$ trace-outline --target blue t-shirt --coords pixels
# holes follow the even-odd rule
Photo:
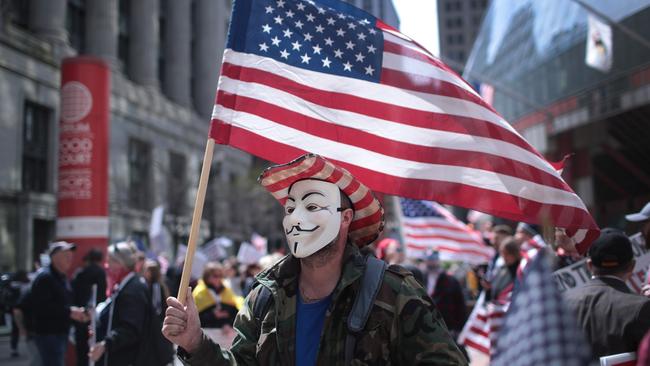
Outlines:
[[[300,291],[298,291],[297,298],[296,325],[296,349],[295,353],[296,361],[296,366],[311,366],[315,365],[320,342],[320,338],[324,324],[325,316],[328,307],[331,302],[331,295],[317,302],[304,304],[300,295]]]

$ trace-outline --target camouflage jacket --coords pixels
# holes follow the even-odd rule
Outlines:
[[[389,266],[385,273],[383,281],[364,331],[358,336],[352,365],[466,365],[467,361],[449,334],[443,320],[425,291],[415,280],[411,273],[399,266]],[[263,319],[260,330],[253,314],[253,309],[260,286],[251,291],[235,320],[234,327],[237,333],[230,350],[222,350],[205,335],[199,348],[190,355],[179,352],[182,361],[187,365],[295,365],[295,328],[296,296],[299,268],[299,261],[290,255],[257,276],[259,283],[271,290],[273,301]],[[350,312],[364,272],[364,259],[355,246],[348,245],[345,251],[342,275],[332,295],[332,301],[326,313],[317,359],[317,365],[332,365],[344,363],[347,328],[346,320]]]

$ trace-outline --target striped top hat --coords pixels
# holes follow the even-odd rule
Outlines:
[[[384,223],[384,210],[370,189],[354,177],[346,170],[335,165],[321,156],[313,154],[306,154],[286,164],[271,166],[262,173],[258,179],[262,186],[274,196],[283,206],[286,202],[289,190],[293,183],[301,180],[310,179],[320,180],[335,184],[349,198],[352,203],[354,214],[348,235],[352,242],[358,246],[362,247],[373,242],[379,235],[383,229]]]

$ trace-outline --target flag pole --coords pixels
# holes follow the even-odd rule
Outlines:
[[[209,138],[206,145],[196,198],[193,214],[189,238],[184,263],[181,280],[177,297],[181,304],[185,305],[186,299],[186,294],[190,279],[193,259],[196,249],[196,243],[199,232],[200,225],[211,165],[213,157],[213,153],[215,141],[211,138]]]

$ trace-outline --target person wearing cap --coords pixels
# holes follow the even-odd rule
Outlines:
[[[640,210],[640,212],[629,214],[625,216],[626,220],[632,222],[637,223],[641,225],[639,232],[630,237],[631,241],[633,241],[645,246],[650,250],[650,201]]]
[[[318,155],[307,154],[287,164],[271,167],[261,174],[259,181],[285,208],[283,226],[291,253],[255,277],[259,283],[248,296],[234,323],[237,335],[228,351],[222,349],[203,334],[200,328],[198,312],[188,290],[185,307],[176,299],[170,296],[162,333],[179,347],[178,355],[185,364],[194,365],[250,364],[273,365],[331,365],[344,363],[348,336],[347,319],[361,285],[366,261],[360,254],[359,248],[372,243],[379,235],[383,227],[383,208],[370,190],[348,172]],[[467,365],[466,360],[450,336],[439,313],[424,289],[409,272],[398,266],[389,266],[384,273],[365,327],[355,335],[356,341],[351,364],[408,364]],[[255,312],[256,299],[268,291],[272,294],[266,313]]]
[[[616,229],[607,228],[602,230],[599,238],[593,243],[588,252],[587,265],[593,276],[585,285],[573,289],[564,294],[568,308],[576,314],[578,321],[591,345],[594,359],[608,355],[629,352],[635,352],[645,334],[650,328],[650,300],[634,293],[628,288],[625,282],[630,278],[635,265],[631,242],[624,233]]]
[[[148,288],[144,279],[135,272],[137,247],[131,242],[119,242],[108,247],[107,274],[112,285],[110,297],[97,306],[96,344],[90,347],[88,357],[98,365],[147,365],[140,357],[148,356],[139,353],[141,342],[150,341],[145,333],[147,316],[150,316],[151,307],[148,298]]]
[[[73,296],[71,287],[67,277],[67,273],[72,263],[73,251],[77,248],[74,244],[62,241],[49,244],[50,264],[39,271],[32,284],[31,291],[31,297],[33,320],[34,341],[36,345],[44,366],[62,366],[67,345],[67,338],[72,320],[80,322],[87,322],[88,318],[84,308],[73,305]]]

